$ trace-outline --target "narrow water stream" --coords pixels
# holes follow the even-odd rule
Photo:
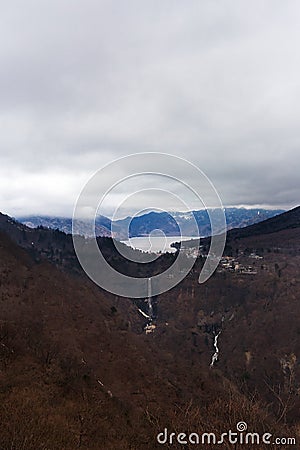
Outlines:
[[[218,340],[218,338],[221,333],[221,331],[219,331],[219,333],[215,335],[214,341],[214,345],[215,351],[213,355],[211,360],[210,367],[213,367],[215,363],[218,359],[219,355]]]

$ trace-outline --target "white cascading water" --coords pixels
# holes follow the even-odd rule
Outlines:
[[[214,345],[215,351],[213,355],[211,360],[210,367],[213,367],[215,363],[218,359],[219,353],[218,342],[218,338],[221,333],[221,331],[218,331],[220,332],[216,335],[215,336],[214,341]]]

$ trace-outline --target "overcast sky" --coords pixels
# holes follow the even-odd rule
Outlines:
[[[16,0],[0,1],[0,211],[13,215],[44,214],[70,216],[76,199],[85,182],[104,164],[120,156],[143,151],[165,152],[185,157],[202,169],[215,185],[225,205],[269,205],[275,207],[291,207],[299,204],[300,120],[300,1],[269,1],[161,0],[117,0],[113,1],[89,0]]]

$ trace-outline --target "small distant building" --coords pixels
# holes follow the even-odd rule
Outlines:
[[[154,324],[149,324],[147,325],[146,325],[144,329],[146,334],[150,334],[150,333],[154,332],[154,331],[156,327],[156,325]]]

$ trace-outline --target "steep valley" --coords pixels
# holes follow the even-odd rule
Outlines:
[[[177,286],[157,298],[155,323],[156,329],[147,335],[143,329],[148,320],[141,314],[136,300],[114,296],[98,288],[81,271],[72,252],[71,237],[51,230],[31,230],[1,215],[0,256],[0,305],[1,309],[0,332],[0,417],[2,426],[0,449],[52,450],[97,449],[147,449],[162,448],[155,438],[165,427],[180,432],[221,432],[236,428],[236,422],[245,421],[250,429],[260,433],[267,431],[278,436],[298,436],[300,372],[299,307],[300,281],[299,277],[300,243],[299,226],[287,227],[285,215],[283,228],[273,232],[248,233],[235,231],[229,233],[225,255],[233,266],[221,266],[206,283],[199,285],[198,278],[205,256],[199,257],[191,273]],[[117,266],[124,263],[115,256],[109,240],[101,241],[106,253]],[[166,255],[157,260],[155,270],[162,270],[175,257]],[[237,266],[252,267],[251,273],[236,270]],[[211,366],[217,336],[218,356]],[[185,448],[177,442],[166,448]],[[232,448],[228,443],[219,448]]]

